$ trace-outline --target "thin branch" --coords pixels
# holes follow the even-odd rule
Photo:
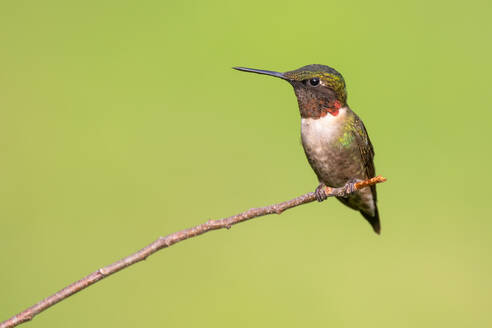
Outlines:
[[[74,294],[88,287],[102,279],[140,261],[144,260],[149,256],[164,248],[166,248],[179,242],[202,234],[212,230],[216,230],[224,228],[229,229],[233,225],[258,217],[271,214],[280,214],[286,210],[297,206],[315,201],[316,199],[315,193],[311,192],[300,196],[288,201],[260,208],[253,208],[241,213],[227,218],[216,220],[210,220],[200,225],[171,234],[165,237],[160,237],[155,241],[137,252],[120,260],[102,268],[75,282],[20,313],[5,321],[0,324],[0,328],[7,328],[14,327],[22,323],[32,320],[34,316]],[[348,183],[344,186],[339,188],[334,188],[326,187],[325,192],[328,197],[339,196],[345,196],[352,192],[366,187],[372,185],[386,181],[384,177],[378,176],[370,179],[354,183]]]

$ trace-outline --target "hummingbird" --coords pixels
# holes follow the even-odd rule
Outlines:
[[[239,67],[233,68],[240,71],[267,75],[283,79],[292,85],[297,98],[301,119],[301,139],[304,151],[310,165],[318,178],[319,184],[315,191],[316,199],[323,202],[327,197],[324,191],[325,187],[342,187],[348,183],[371,178],[375,176],[374,157],[374,149],[362,120],[351,109],[347,103],[347,95],[346,86],[343,76],[337,71],[329,66],[315,64],[282,73],[273,71]],[[377,204],[376,185],[350,193],[344,197],[336,197],[345,205],[360,212],[378,235],[381,229]]]

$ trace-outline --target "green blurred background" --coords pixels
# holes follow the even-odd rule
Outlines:
[[[314,62],[333,66],[346,77],[351,107],[363,118],[376,148],[376,171],[389,179],[378,187],[383,231],[377,237],[360,215],[334,200],[306,206],[183,242],[86,290],[46,311],[29,324],[36,327],[141,326],[216,327],[328,326],[341,327],[492,327],[492,206],[489,198],[492,128],[490,1],[473,0],[464,2],[322,1],[173,2],[159,1],[3,1],[0,5],[0,264],[0,319],[4,320],[77,279],[148,244],[157,237],[216,218],[290,198],[315,189],[317,183],[300,146],[298,105],[290,85],[276,79],[231,70],[232,65],[286,71]]]

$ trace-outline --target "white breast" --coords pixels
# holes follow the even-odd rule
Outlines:
[[[328,113],[326,116],[316,119],[312,118],[302,118],[301,123],[301,131],[303,143],[305,145],[309,145],[313,152],[322,152],[321,148],[335,138],[338,138],[340,133],[341,124],[341,120],[343,120],[346,114],[346,108],[344,107],[339,109],[338,115],[334,116]]]

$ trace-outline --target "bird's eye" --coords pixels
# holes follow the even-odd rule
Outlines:
[[[312,77],[309,81],[310,85],[313,86],[317,86],[320,82],[319,78],[315,77],[313,79]]]

